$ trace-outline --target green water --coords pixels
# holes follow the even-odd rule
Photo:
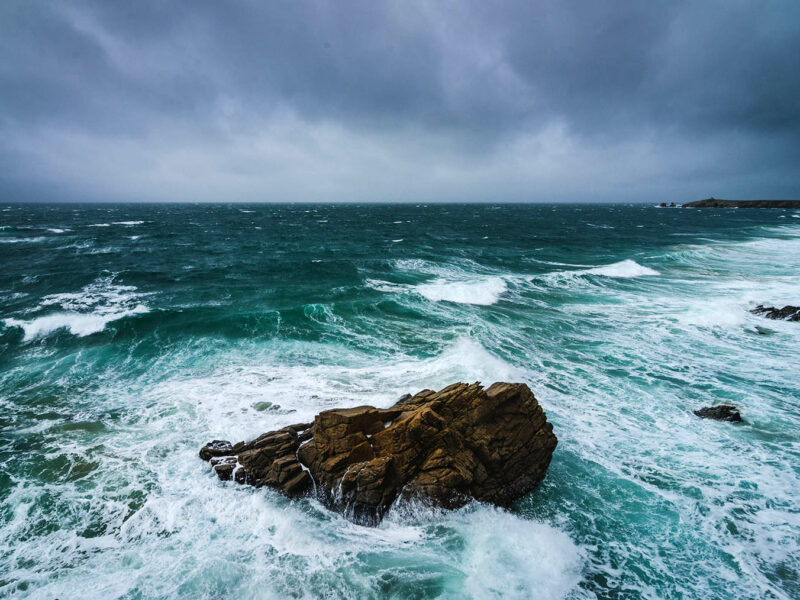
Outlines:
[[[0,598],[112,598],[800,598],[800,325],[760,318],[747,311],[757,304],[800,304],[800,212],[779,210],[691,210],[618,205],[182,205],[0,205]],[[305,419],[326,408],[361,404],[390,405],[402,394],[462,381],[527,381],[544,407],[560,441],[544,485],[509,511],[476,504],[452,513],[392,514],[377,529],[360,527],[328,512],[312,498],[291,503],[274,492],[218,482],[196,451],[211,438],[238,440]],[[691,410],[722,401],[737,403],[747,423],[739,425],[699,420]]]

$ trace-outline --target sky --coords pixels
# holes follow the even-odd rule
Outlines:
[[[216,0],[110,2],[3,0],[0,4],[0,197],[1,201],[432,202],[683,202],[703,198],[800,198],[800,1],[608,1],[382,1]]]

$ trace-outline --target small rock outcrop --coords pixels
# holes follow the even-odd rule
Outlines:
[[[426,390],[403,398],[387,410],[368,406],[322,411],[311,424],[298,424],[262,435],[251,442],[234,444],[216,439],[200,449],[200,457],[210,462],[220,479],[276,488],[293,497],[312,491],[330,508],[361,524],[376,525],[396,500],[416,500],[446,508],[456,508],[473,499],[506,507],[535,488],[543,479],[558,441],[532,391],[524,384],[496,383],[484,390],[480,384],[456,383],[437,392]]]
[[[290,426],[264,434],[249,442],[240,442],[234,445],[225,440],[215,440],[202,447],[199,454],[203,460],[209,461],[219,478],[224,481],[231,480],[260,487],[265,485],[281,490],[290,497],[297,497],[305,493],[311,487],[312,481],[307,471],[297,459],[296,454],[300,444],[311,438],[311,423],[304,423]]]
[[[732,422],[744,422],[736,406],[725,404],[707,407],[694,411],[694,414],[701,418]]]
[[[770,307],[760,305],[749,311],[756,314],[775,320],[800,321],[800,306],[792,306],[788,305],[782,308]]]

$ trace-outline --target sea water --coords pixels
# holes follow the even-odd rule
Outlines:
[[[50,599],[255,598],[800,598],[800,323],[766,320],[749,312],[755,305],[800,304],[800,212],[785,210],[662,209],[647,205],[1,205],[0,215],[0,597]],[[523,381],[532,387],[560,440],[544,484],[507,510],[475,503],[455,512],[392,513],[376,529],[354,525],[310,498],[291,502],[274,491],[219,482],[196,452],[209,439],[246,440],[266,431],[313,418],[322,409],[366,404],[387,407],[404,394],[457,382]],[[692,410],[722,401],[738,405],[746,422],[740,425],[698,419]]]

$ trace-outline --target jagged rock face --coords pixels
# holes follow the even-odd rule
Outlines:
[[[695,410],[693,413],[701,418],[732,422],[742,422],[743,420],[736,406],[723,404]]]
[[[279,430],[263,434],[250,442],[231,445],[229,441],[215,440],[205,445],[200,451],[200,458],[210,462],[219,478],[225,481],[233,479],[239,483],[244,483],[260,487],[265,485],[281,490],[290,497],[299,497],[311,488],[312,481],[308,472],[298,460],[296,454],[300,444],[311,438],[311,423],[306,423],[289,426]]]
[[[782,308],[759,306],[751,310],[752,313],[761,315],[767,318],[777,320],[800,321],[800,306],[792,306],[788,305]]]
[[[292,496],[302,495],[312,487],[325,504],[361,524],[377,524],[396,499],[417,500],[452,509],[474,499],[505,506],[531,491],[544,477],[557,441],[541,407],[526,384],[497,383],[485,390],[478,383],[471,385],[456,383],[438,392],[425,390],[412,397],[406,396],[388,410],[369,406],[325,411],[316,416],[312,427],[304,423],[266,434],[244,445],[215,441],[201,449],[201,457],[212,462],[219,478],[275,487]]]

